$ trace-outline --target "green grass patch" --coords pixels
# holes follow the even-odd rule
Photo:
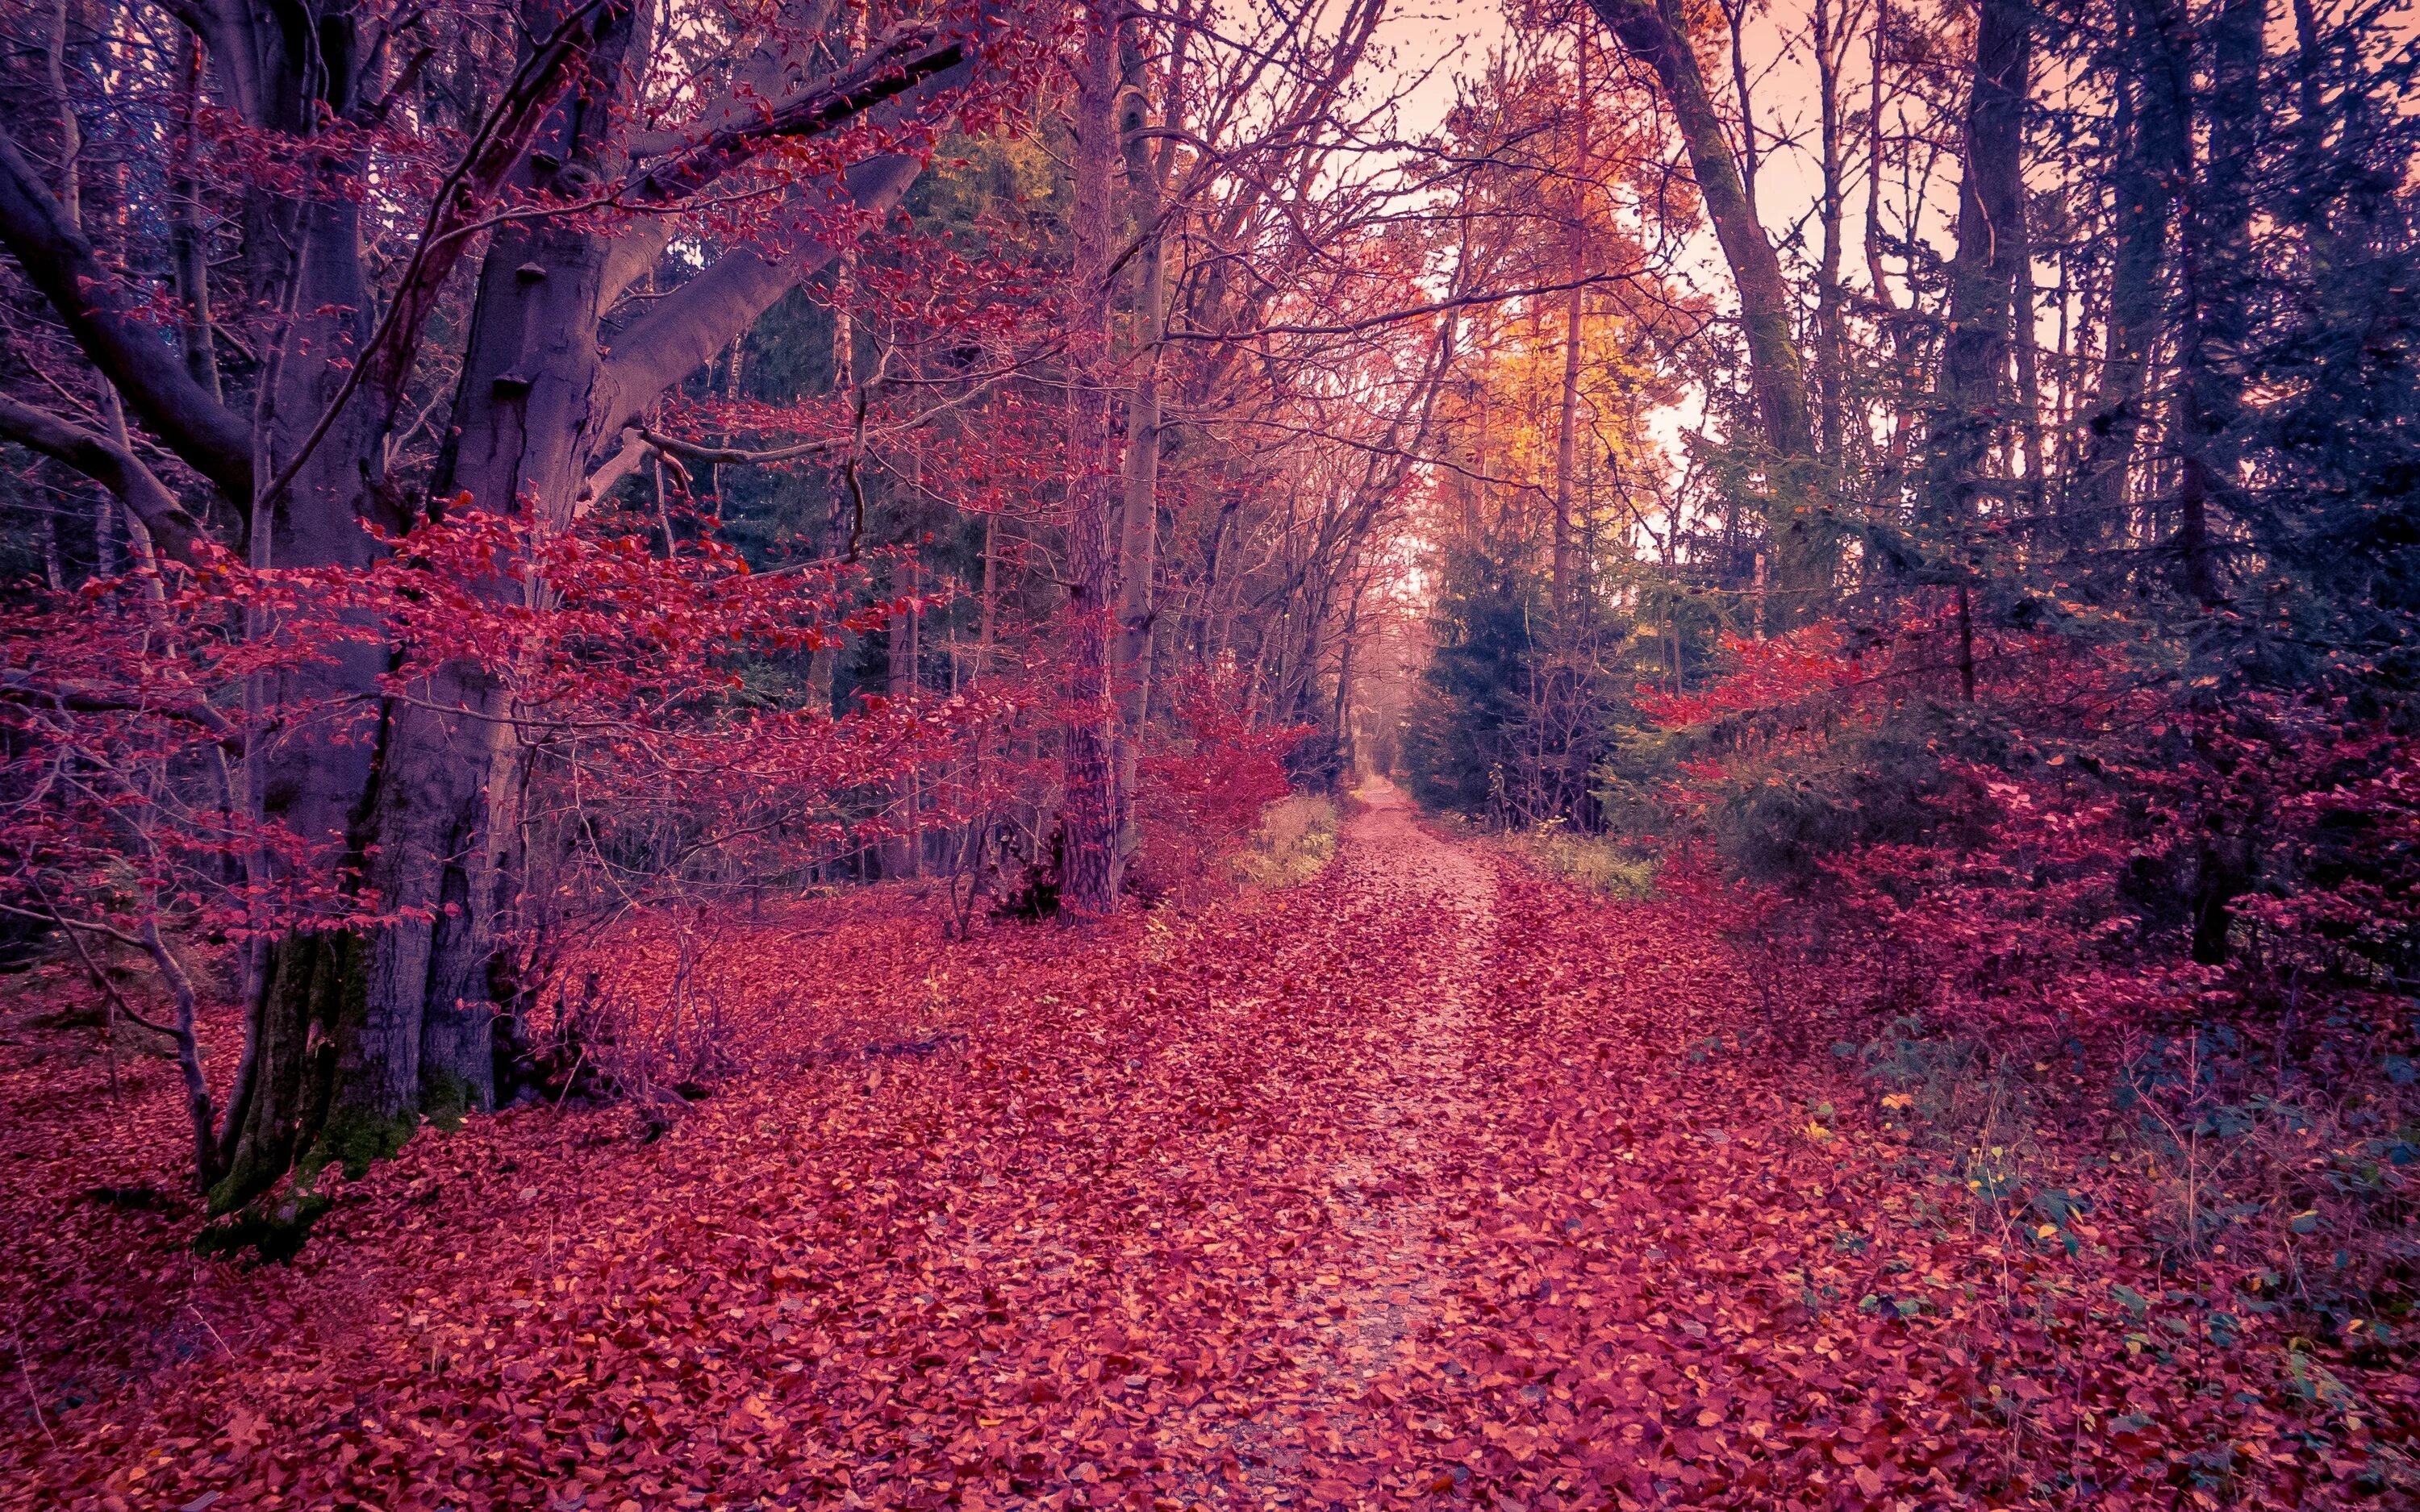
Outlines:
[[[1656,870],[1654,861],[1610,835],[1588,835],[1552,825],[1507,835],[1504,841],[1515,853],[1545,871],[1588,888],[1617,898],[1642,900],[1652,895]]]
[[[1297,885],[1317,874],[1336,855],[1341,817],[1336,803],[1322,795],[1295,794],[1269,804],[1234,860],[1235,871],[1244,883],[1263,888],[1280,888]]]

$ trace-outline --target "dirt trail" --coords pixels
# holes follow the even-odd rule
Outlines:
[[[715,958],[749,1066],[658,1138],[623,1108],[528,1108],[427,1134],[349,1185],[298,1264],[253,1269],[195,1259],[186,1246],[198,1215],[169,1202],[131,1214],[97,1206],[34,1160],[0,1161],[0,1197],[29,1220],[5,1245],[7,1313],[31,1346],[16,1363],[30,1411],[0,1441],[0,1507],[324,1506],[638,1512],[703,1507],[1187,1508],[1592,1507],[1758,1498],[1746,1475],[1785,1454],[1807,1485],[1838,1479],[1844,1462],[1761,1436],[1801,1388],[1744,1345],[1837,1256],[1831,1151],[1806,1144],[1740,1036],[1745,988],[1720,945],[1677,910],[1604,904],[1425,828],[1383,787],[1353,820],[1337,860],[1299,887],[1084,927],[1001,927],[953,945],[906,893],[844,899],[734,934]],[[170,1077],[135,1072],[129,1117],[64,1127],[54,1066],[0,1067],[0,1155],[77,1150],[77,1169],[172,1190],[178,1103]],[[1701,1241],[1708,1203],[1769,1205],[1754,1251]],[[83,1103],[109,1109],[99,1067],[84,1068]],[[1854,1299],[1877,1283],[1823,1280]]]
[[[296,1264],[248,1268],[192,1255],[196,1208],[175,1196],[181,1112],[174,1075],[155,1063],[123,1067],[116,1101],[102,1062],[0,1038],[0,1354],[15,1377],[0,1406],[0,1510],[370,1506],[404,1512],[687,1512],[705,1507],[1073,1512],[1462,1512],[2177,1504],[2169,1465],[2218,1463],[2261,1442],[2278,1489],[2366,1472],[2280,1436],[2294,1403],[2244,1391],[2161,1418],[2180,1377],[2110,1297],[2153,1298],[2161,1281],[2102,1251],[1976,1243],[1954,1152],[1920,1147],[1871,1088],[1791,1049],[1810,1031],[1762,1013],[1738,957],[1686,902],[1610,903],[1425,829],[1382,788],[1325,872],[1295,888],[1079,928],[1005,926],[952,945],[910,893],[856,894],[733,931],[713,959],[750,1071],[652,1134],[625,1107],[522,1109],[426,1134],[350,1184]],[[2409,1395],[2390,1364],[2365,1389]],[[2330,1504],[2280,1492],[2240,1504]],[[2133,1502],[2097,1494],[2138,1474]],[[2173,1435],[2156,1450],[2121,1423]]]
[[[1372,1385],[1406,1365],[1409,1346],[1437,1317],[1441,1281],[1430,1235],[1441,1215],[1435,1189],[1441,1166],[1478,1119],[1478,1091],[1468,1075],[1480,984],[1494,937],[1497,889],[1492,871],[1464,849],[1442,841],[1419,823],[1408,798],[1382,779],[1358,795],[1363,808],[1345,826],[1345,846],[1327,885],[1361,904],[1326,922],[1314,949],[1332,964],[1388,958],[1400,963],[1369,1015],[1349,1026],[1355,1066],[1368,1092],[1336,1121],[1315,1171],[1316,1198],[1334,1226],[1323,1268],[1290,1299],[1309,1335],[1296,1391],[1229,1423],[1218,1437],[1238,1454],[1243,1471],[1225,1485],[1198,1475],[1187,1489],[1203,1499],[1275,1506],[1318,1501],[1297,1426],[1348,1418]],[[1356,1435],[1341,1434],[1331,1443],[1351,1454]]]
[[[1416,823],[1408,800],[1382,780],[1361,795],[1370,807],[1348,826],[1348,862],[1413,904],[1443,909],[1450,928],[1425,964],[1429,980],[1413,980],[1376,1028],[1386,1046],[1372,1067],[1382,1091],[1364,1110],[1365,1143],[1348,1148],[1327,1173],[1344,1211],[1340,1223],[1355,1246],[1328,1303],[1342,1314],[1318,1332],[1333,1351],[1326,1363],[1337,1391],[1355,1392],[1395,1365],[1419,1319],[1435,1314],[1436,1280],[1425,1234],[1436,1216],[1433,1187],[1441,1156],[1473,1121],[1478,1093],[1468,1078],[1469,1048],[1477,1031],[1473,1004],[1493,937],[1496,889],[1492,874],[1463,849],[1441,842]],[[1349,949],[1387,949],[1391,940],[1372,938],[1339,943]]]
[[[256,1270],[196,1261],[183,1247],[191,1218],[171,1201],[130,1220],[47,1193],[20,1204],[56,1211],[18,1273],[54,1278],[21,1314],[58,1352],[23,1369],[49,1406],[13,1436],[38,1499],[95,1505],[308,1505],[348,1495],[375,1504],[470,1506],[540,1497],[550,1507],[916,1502],[943,1486],[960,1505],[1054,1497],[1094,1507],[1145,1491],[1179,1505],[1310,1506],[1375,1482],[1390,1433],[1367,1408],[1379,1382],[1410,1378],[1452,1304],[1435,1242],[1469,1207],[1447,1196],[1484,1178],[1487,1106],[1471,1067],[1486,1028],[1500,863],[1423,829],[1404,796],[1381,785],[1351,819],[1339,858],[1304,887],[1094,929],[1003,928],[954,949],[920,910],[772,921],[714,964],[762,1007],[730,1004],[752,1065],[660,1140],[633,1136],[627,1110],[525,1109],[427,1134],[349,1187],[297,1266]],[[75,1137],[117,1139],[123,1183],[174,1190],[174,1088],[136,1080],[141,1119]],[[941,1054],[888,1057],[905,1012]],[[22,1110],[61,1105],[29,1077]],[[25,1145],[70,1143],[27,1118]]]

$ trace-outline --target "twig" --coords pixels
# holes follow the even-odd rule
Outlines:
[[[582,1043],[575,1059],[574,1065],[566,1075],[565,1087],[558,1094],[554,1105],[559,1108],[576,1081],[578,1072],[584,1061],[588,1046]]]
[[[54,1450],[59,1447],[57,1439],[50,1427],[42,1411],[21,1335],[12,1330],[12,1339],[20,1358],[21,1372],[27,1396],[38,1424]]]
[[[188,1303],[185,1308],[195,1317],[220,1346],[224,1353],[230,1359],[236,1358],[234,1352],[227,1343],[207,1318],[194,1304]]]

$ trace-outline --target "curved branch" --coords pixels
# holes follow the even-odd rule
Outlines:
[[[251,425],[194,380],[169,344],[128,309],[117,291],[119,283],[45,187],[4,127],[0,127],[0,239],[67,327],[76,342],[154,434],[233,502],[248,508],[253,497],[253,453]]]
[[[969,54],[963,39],[941,36],[929,26],[906,26],[879,39],[864,54],[781,104],[768,107],[755,119],[713,130],[698,142],[635,173],[620,200],[629,205],[662,205],[681,200],[751,160],[772,140],[819,135],[965,62]]]
[[[611,409],[600,431],[612,436],[632,423],[657,398],[725,347],[800,281],[838,255],[836,243],[817,238],[791,257],[776,260],[747,247],[734,250],[659,302],[616,337],[604,372]],[[883,213],[895,207],[923,167],[920,156],[888,153],[853,165],[845,175],[846,198],[857,212]]]
[[[0,395],[0,435],[59,461],[109,488],[144,523],[156,548],[182,564],[194,565],[209,537],[161,480],[128,449],[49,413]]]
[[[759,465],[789,460],[850,446],[853,441],[844,439],[824,440],[768,450],[752,451],[724,447],[708,447],[642,428],[638,434],[652,447],[686,461],[716,465]]]
[[[208,733],[217,748],[238,758],[244,754],[249,744],[245,733],[208,702],[167,702],[143,696],[128,695],[93,687],[66,684],[43,686],[11,674],[0,678],[0,701],[21,705],[54,708],[70,714],[129,714],[147,715],[193,726]]]

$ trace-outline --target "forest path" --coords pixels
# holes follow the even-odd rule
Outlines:
[[[732,923],[699,985],[750,1065],[666,1130],[644,1130],[628,1107],[526,1108],[426,1134],[350,1184],[295,1266],[247,1269],[193,1258],[173,1209],[133,1223],[70,1197],[53,1204],[24,1273],[45,1275],[44,1352],[25,1367],[52,1406],[5,1446],[27,1468],[0,1506],[368,1505],[629,1512],[697,1507],[1373,1508],[1668,1502],[1734,1484],[1782,1385],[1743,1388],[1744,1345],[1834,1252],[1826,1204],[1705,1242],[1710,1212],[1782,1199],[1792,1160],[1808,1154],[1741,1025],[1752,992],[1732,959],[1683,906],[1611,904],[1540,877],[1490,845],[1441,837],[1385,788],[1369,794],[1333,863],[1300,887],[1081,927],[998,927],[952,945],[908,889]],[[173,1159],[174,1087],[149,1078],[123,1180]],[[1811,1459],[1790,1473],[1822,1486],[1841,1463]]]
[[[1494,936],[1496,889],[1492,872],[1464,850],[1442,842],[1416,823],[1407,798],[1383,784],[1364,794],[1368,809],[1348,825],[1347,868],[1366,874],[1382,895],[1390,891],[1435,919],[1443,928],[1406,965],[1406,980],[1367,1030],[1374,1054],[1369,1064],[1384,1089],[1364,1108],[1359,1145],[1347,1148],[1329,1170],[1342,1228],[1356,1246],[1340,1282],[1325,1298],[1332,1320],[1317,1332],[1333,1350],[1327,1362],[1336,1387],[1357,1391],[1397,1364],[1419,1321],[1435,1313],[1437,1283],[1424,1232],[1435,1218],[1429,1187],[1460,1134],[1476,1120],[1481,1092],[1469,1077],[1469,1042],[1481,1030],[1474,1010]],[[1346,938],[1337,948],[1356,955],[1399,948],[1397,937]]]
[[[2049,1223],[1978,1233],[1957,1149],[1918,1143],[1876,1088],[1842,1072],[1818,1007],[1783,1014],[1689,899],[1618,903],[1543,877],[1493,845],[1442,837],[1380,789],[1323,873],[1293,888],[1078,926],[1000,926],[954,944],[912,887],[857,892],[728,921],[691,984],[746,1065],[665,1128],[624,1106],[522,1108],[423,1134],[349,1183],[293,1265],[246,1266],[193,1255],[197,1211],[175,1196],[180,1103],[159,1062],[107,1066],[0,1043],[0,1355],[16,1376],[0,1414],[0,1511],[377,1507],[404,1512],[668,1512],[751,1508],[991,1512],[1557,1512],[2074,1504],[2106,1488],[2067,1471],[2086,1443],[2140,1458],[2149,1492],[2104,1504],[2171,1504],[2170,1458],[2135,1434],[2208,1358],[2170,1311],[2153,1350],[2138,1326],[2161,1273]],[[2209,1428],[2289,1458],[2284,1405],[2243,1390]],[[662,980],[673,952],[641,938],[625,964],[634,993]]]
[[[1313,1196],[1334,1224],[1328,1265],[1294,1294],[1286,1331],[1308,1338],[1291,1390],[1231,1421],[1222,1434],[1239,1460],[1223,1489],[1196,1476],[1187,1490],[1269,1504],[1319,1500],[1306,1446],[1318,1432],[1358,1466],[1358,1436],[1330,1429],[1381,1379],[1401,1369],[1419,1333],[1437,1316],[1442,1281],[1429,1236],[1440,1216],[1435,1198],[1436,1178],[1480,1113],[1481,1090],[1470,1077],[1470,1043],[1480,1029],[1475,1009],[1493,944],[1497,890],[1493,871],[1466,848],[1444,841],[1419,823],[1409,799],[1382,779],[1362,792],[1327,886],[1346,903],[1300,943],[1330,978],[1381,960],[1390,966],[1336,1047],[1362,1080],[1364,1094],[1332,1105]]]

